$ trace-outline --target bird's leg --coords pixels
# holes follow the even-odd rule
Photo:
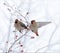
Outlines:
[[[36,35],[39,36],[38,33],[39,32],[35,32]]]

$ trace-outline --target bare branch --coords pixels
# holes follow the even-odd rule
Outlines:
[[[16,40],[14,42],[10,47],[8,50],[8,53],[10,52],[10,50],[18,40],[19,40],[29,32],[27,30],[25,34],[24,34]]]

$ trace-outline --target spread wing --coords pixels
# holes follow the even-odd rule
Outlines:
[[[42,27],[52,22],[37,22],[38,26],[38,28]]]

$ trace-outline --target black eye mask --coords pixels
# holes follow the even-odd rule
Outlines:
[[[17,23],[17,20],[14,22]]]

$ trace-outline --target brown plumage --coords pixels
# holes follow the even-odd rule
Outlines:
[[[38,36],[39,36],[38,33],[38,28],[40,28],[52,22],[37,22],[34,20],[32,20],[31,23],[30,28],[32,32],[33,32]]]
[[[30,28],[32,32],[33,32],[38,36],[39,36],[38,33],[38,26],[35,20],[32,20],[31,23]]]
[[[20,32],[21,32],[21,30],[27,29],[27,26],[23,23],[17,19],[16,18],[14,25],[16,29]]]
[[[34,20],[32,20],[30,26],[27,27],[25,24],[17,19],[16,18],[14,25],[16,29],[20,32],[25,29],[30,30],[36,34],[38,36],[39,36],[38,33],[38,28],[39,28],[48,24],[52,22],[37,22]],[[28,27],[29,27],[29,28],[28,29]]]

